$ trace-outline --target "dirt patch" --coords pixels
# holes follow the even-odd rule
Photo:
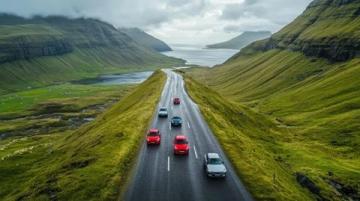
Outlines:
[[[88,158],[86,159],[79,160],[73,161],[72,161],[69,163],[63,166],[63,169],[69,170],[76,169],[84,168],[91,164],[92,163],[96,161],[96,159],[94,158]]]
[[[15,136],[25,136],[32,135],[48,134],[70,130],[74,130],[85,124],[95,120],[96,116],[104,111],[118,101],[118,99],[111,99],[106,102],[102,104],[97,104],[91,105],[81,108],[78,106],[72,104],[50,103],[39,104],[37,108],[33,108],[30,114],[26,116],[12,116],[15,118],[0,119],[0,122],[4,122],[8,124],[12,124],[16,121],[27,122],[35,122],[33,123],[25,123],[21,126],[17,127],[14,129],[9,129],[0,131],[0,140],[10,137]]]

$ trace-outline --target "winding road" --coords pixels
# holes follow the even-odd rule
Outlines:
[[[167,80],[158,107],[167,107],[169,111],[169,118],[161,118],[155,117],[152,123],[152,127],[160,130],[162,137],[160,146],[146,146],[146,142],[142,147],[133,177],[125,194],[125,200],[130,201],[236,201],[253,201],[252,197],[243,184],[237,176],[234,170],[202,116],[197,106],[189,97],[184,88],[184,82],[181,76],[169,70],[163,70],[167,75]],[[228,171],[226,179],[210,179],[206,177],[203,168],[203,160],[204,154],[210,152],[218,152],[223,158]],[[190,146],[190,152],[188,156],[174,156],[172,146],[174,137],[178,134],[183,134],[188,137]],[[183,126],[180,128],[171,128],[169,120],[174,114],[183,117]],[[181,105],[173,105],[172,102],[173,97],[180,97],[181,101]]]

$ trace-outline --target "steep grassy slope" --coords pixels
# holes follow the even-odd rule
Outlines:
[[[200,107],[202,113],[206,119],[226,153],[235,167],[237,172],[246,184],[257,200],[308,200],[312,197],[296,183],[296,179],[292,175],[295,170],[286,161],[291,155],[290,150],[286,147],[293,145],[290,140],[293,135],[287,133],[286,129],[277,126],[274,122],[262,115],[240,104],[222,98],[221,95],[192,79],[188,77],[186,79],[186,87],[190,95]]]
[[[345,61],[360,55],[360,10],[359,12],[360,2],[357,0],[314,0],[302,14],[291,23],[275,34],[269,39],[257,43],[247,48],[250,50],[258,50],[265,51],[273,49],[286,49],[303,52],[306,56],[313,56],[326,58],[332,61]]]
[[[130,37],[135,41],[146,47],[147,47],[159,52],[170,51],[172,50],[166,43],[141,30],[137,28],[120,28],[119,30],[124,33],[128,35]]]
[[[288,181],[296,181],[304,186],[282,180],[283,187],[274,187],[271,191],[267,186],[270,179],[265,177],[255,181],[246,174],[253,176],[251,168],[246,169],[248,164],[265,175],[269,175],[272,169],[252,162],[238,165],[239,172],[252,189],[254,195],[260,199],[288,200],[290,195],[301,197],[304,188],[310,190],[312,198],[334,200],[360,199],[360,120],[360,80],[360,59],[358,55],[360,34],[360,17],[357,13],[360,7],[359,1],[315,0],[302,15],[268,40],[259,41],[245,48],[241,52],[230,59],[223,65],[210,70],[196,69],[189,72],[193,78],[219,93],[225,100],[217,100],[222,102],[229,101],[235,103],[234,109],[238,103],[260,116],[253,118],[259,123],[263,122],[266,132],[253,131],[257,125],[251,125],[241,121],[241,115],[232,115],[221,111],[229,106],[206,106],[213,110],[223,122],[227,122],[223,129],[229,129],[229,132],[240,132],[260,145],[248,148],[244,139],[240,139],[239,144],[231,144],[232,141],[237,141],[240,137],[227,135],[218,128],[213,128],[221,140],[223,134],[230,139],[221,143],[231,152],[238,150],[245,152],[252,148],[255,153],[264,151],[272,156],[274,160],[270,160],[266,154],[260,155],[246,155],[244,160],[249,161],[253,160],[283,166],[276,174],[284,178]],[[189,87],[191,93],[201,93],[200,89]],[[249,125],[248,132],[236,125]],[[269,199],[262,197],[268,192],[274,191]],[[234,161],[240,157],[235,154],[230,154]],[[294,191],[288,194],[284,188],[289,188]],[[273,124],[264,124],[264,117],[267,121]],[[200,97],[198,103],[205,102]],[[268,140],[257,141],[266,137]]]
[[[16,18],[8,16],[1,20],[0,29],[1,36],[0,41],[0,92],[5,93],[17,90],[22,90],[31,87],[36,87],[61,81],[65,81],[87,77],[93,77],[101,73],[123,72],[141,70],[155,69],[166,66],[183,64],[183,61],[167,57],[140,45],[125,34],[119,31],[109,24],[93,19],[69,19],[62,17],[37,17],[30,19]]]
[[[268,130],[261,132],[254,132],[258,125],[250,125],[246,128],[238,128],[244,125],[241,111],[236,112],[232,115],[222,109],[230,108],[234,109],[237,105],[224,106],[204,105],[203,108],[210,108],[209,115],[213,112],[216,117],[212,117],[210,124],[214,124],[214,119],[224,125],[213,129],[220,138],[227,137],[228,139],[222,143],[224,147],[228,148],[233,161],[242,161],[247,164],[238,164],[240,175],[244,175],[245,179],[255,196],[262,200],[268,199],[262,196],[269,195],[271,199],[281,200],[288,200],[290,195],[301,195],[301,186],[291,183],[281,182],[284,188],[298,188],[297,192],[279,194],[275,191],[286,191],[274,186],[272,194],[269,185],[270,174],[274,168],[268,167],[273,163],[286,167],[276,172],[277,175],[287,175],[287,180],[295,181],[295,173],[300,172],[306,175],[320,187],[321,196],[333,200],[340,200],[342,196],[338,196],[333,191],[340,191],[343,197],[359,198],[359,194],[351,192],[359,192],[360,182],[360,148],[360,122],[356,119],[360,119],[359,94],[360,59],[356,59],[345,64],[326,65],[327,61],[318,61],[315,66],[330,68],[327,72],[319,75],[313,75],[303,80],[304,76],[312,74],[312,65],[308,66],[311,70],[308,74],[306,71],[297,72],[302,65],[315,64],[299,53],[281,52],[270,52],[257,56],[242,60],[236,63],[244,68],[244,72],[240,71],[229,71],[222,69],[221,79],[215,75],[219,76],[219,70],[209,75],[203,72],[193,72],[192,76],[219,92],[228,99],[214,100],[207,100],[220,103],[230,100],[241,104],[259,115],[252,118],[260,124],[264,121],[258,116],[265,118],[273,124],[261,126]],[[235,136],[228,133],[239,132],[253,140],[267,138],[272,139],[255,142],[262,145],[249,148],[247,140],[240,140]],[[271,160],[264,155],[248,155],[236,154],[239,149],[243,151],[266,152],[273,156]],[[204,99],[211,96],[206,94],[206,89],[194,89],[189,87],[191,93],[197,93],[202,95]],[[350,189],[347,193],[335,188],[333,182],[339,183],[345,188]],[[265,161],[269,166],[264,166],[260,164],[253,164],[253,161]],[[264,172],[264,178],[256,180],[258,171]],[[248,65],[257,60],[261,65]],[[285,54],[288,59],[281,62]],[[217,78],[215,84],[210,80]],[[267,58],[267,54],[272,55],[271,59]],[[205,100],[198,100],[199,104]],[[239,142],[234,145],[230,142]],[[238,79],[232,79],[232,75]],[[267,62],[262,62],[263,58]],[[303,81],[298,81],[299,77]],[[255,168],[256,172],[252,172]]]
[[[208,48],[221,49],[241,49],[244,47],[245,47],[255,41],[267,38],[271,36],[271,32],[267,31],[260,31],[256,32],[250,31],[246,31],[240,35],[227,41],[215,44],[205,46]]]
[[[71,133],[60,133],[60,135],[51,135],[51,139],[43,136],[2,141],[0,148],[0,157],[3,158],[0,164],[0,197],[4,200],[87,200],[116,200],[129,174],[140,143],[152,117],[166,78],[164,74],[158,71],[131,93],[94,121]]]

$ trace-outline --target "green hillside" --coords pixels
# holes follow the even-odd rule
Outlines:
[[[294,51],[300,51],[307,56],[311,56],[325,58],[332,61],[346,61],[359,55],[360,46],[358,45],[360,42],[360,21],[359,17],[360,13],[359,9],[360,5],[360,2],[356,0],[345,1],[341,0],[317,0],[312,2],[304,12],[304,13],[297,18],[291,23],[275,34],[269,39],[257,43],[249,46],[248,50],[242,53],[246,53],[254,51],[267,51],[273,49],[286,49]]]
[[[10,138],[0,141],[0,194],[1,200],[69,200],[80,201],[117,200],[123,190],[129,175],[139,147],[155,111],[156,106],[166,79],[165,74],[157,70],[150,78],[134,89],[104,113],[100,115],[93,121],[74,131],[59,131],[58,133],[44,134],[19,138]],[[89,90],[79,89],[76,93],[83,93]]]
[[[140,44],[144,46],[159,52],[170,51],[172,50],[166,43],[160,40],[145,32],[138,28],[120,28],[119,30],[127,35]]]
[[[245,32],[227,41],[215,44],[205,46],[208,48],[217,49],[239,49],[239,50],[245,47],[255,41],[267,38],[271,36],[271,32],[267,31],[256,31],[258,32],[252,31],[245,31]]]
[[[330,200],[360,200],[360,120],[360,80],[360,61],[359,52],[360,28],[359,1],[316,0],[296,19],[269,39],[255,42],[230,59],[223,65],[210,70],[196,69],[187,73],[197,81],[187,80],[191,96],[199,102],[205,116],[214,123],[213,128],[221,143],[233,161],[243,161],[238,163],[234,162],[239,173],[258,200],[307,200],[311,199]],[[228,104],[221,106],[213,104],[211,100]],[[205,93],[210,100],[206,101],[202,97]],[[244,117],[257,122],[251,124]],[[224,123],[217,127],[217,122]]]
[[[26,19],[9,15],[2,15],[0,22],[0,93],[7,93],[13,91],[36,87],[64,81],[96,76],[102,73],[116,73],[154,69],[183,64],[182,60],[167,57],[139,44],[124,33],[119,31],[109,24],[93,19],[86,19],[82,18],[74,19],[70,19],[63,17],[35,17],[31,19]]]

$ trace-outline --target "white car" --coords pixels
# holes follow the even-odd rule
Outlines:
[[[215,153],[206,153],[204,157],[204,167],[206,174],[208,177],[219,178],[225,178],[226,176],[227,170],[222,159],[220,158],[219,154]]]
[[[161,117],[167,118],[168,116],[168,112],[167,108],[163,107],[162,107],[159,109],[158,116]]]

